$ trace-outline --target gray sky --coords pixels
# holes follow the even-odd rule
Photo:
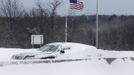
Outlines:
[[[103,14],[110,15],[114,14],[121,15],[134,15],[134,0],[99,0],[99,14]],[[92,15],[96,13],[96,0],[78,0],[84,2],[84,4],[85,6],[83,11],[75,11],[75,14],[79,15],[84,14]],[[62,15],[65,15],[69,13],[70,12],[69,7],[69,0],[62,0],[64,4],[58,9],[58,13]],[[23,4],[25,8],[28,8],[35,7],[35,1],[38,1],[36,0],[20,0]],[[53,1],[51,0],[39,0],[44,2],[41,3],[45,4],[50,1]]]

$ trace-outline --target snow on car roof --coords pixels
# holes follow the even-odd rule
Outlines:
[[[52,43],[48,43],[47,45],[60,45],[64,47],[73,47],[86,48],[96,49],[97,48],[93,46],[80,43],[68,42],[56,42]]]
[[[86,46],[90,46],[88,45],[79,43],[69,42],[55,42],[53,43],[47,43],[50,45],[65,45],[76,46],[76,45],[79,46],[77,45]]]

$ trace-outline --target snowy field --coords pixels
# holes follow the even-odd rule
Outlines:
[[[0,75],[134,75],[134,52],[130,51],[110,51],[98,50],[97,52],[93,51],[93,53],[89,53],[89,55],[92,54],[98,53],[102,55],[94,57],[90,56],[89,59],[85,60],[75,61],[66,62],[54,63],[41,63],[37,64],[33,63],[29,64],[15,64],[9,65],[9,64],[4,66],[0,65]],[[32,52],[36,50],[37,49],[16,49],[4,48],[0,48],[0,63],[3,62],[8,62],[13,61],[10,59],[13,54],[23,53],[28,52]],[[86,56],[85,58],[87,58]]]

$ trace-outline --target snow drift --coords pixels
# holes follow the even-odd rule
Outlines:
[[[99,49],[99,50],[92,46],[91,45],[89,50],[88,48],[87,51],[83,53],[82,54],[88,55],[81,59],[78,57],[72,60],[70,59],[69,61],[65,60],[61,60],[62,56],[60,59],[50,60],[41,60],[29,61],[31,60],[25,61],[19,61],[19,63],[10,59],[13,54],[23,53],[28,52],[32,52],[37,50],[35,49],[18,49],[4,48],[0,48],[0,62],[7,62],[12,63],[12,65],[10,65],[7,63],[7,65],[3,66],[4,65],[0,64],[0,74],[3,75],[134,75],[134,70],[133,72],[134,66],[134,52],[132,51],[113,51],[103,50]],[[81,47],[80,45],[76,47],[77,50],[81,49],[83,47],[81,43]],[[80,54],[75,54],[79,56],[82,55]],[[90,46],[85,46],[85,48],[89,47]],[[74,47],[74,45],[70,45],[73,47]],[[68,45],[66,44],[65,46],[68,46],[69,44]],[[58,62],[55,62],[56,61]],[[27,63],[28,62],[30,63]],[[17,63],[19,64],[16,64]]]

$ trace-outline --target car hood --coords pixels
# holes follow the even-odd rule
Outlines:
[[[18,54],[12,56],[14,57],[12,58],[17,57],[20,59],[24,59],[26,57],[32,57],[34,59],[39,59],[45,57],[51,56],[55,56],[56,54],[56,52],[51,53],[53,52],[45,52],[39,51],[35,51],[33,52],[26,53],[22,53]]]

